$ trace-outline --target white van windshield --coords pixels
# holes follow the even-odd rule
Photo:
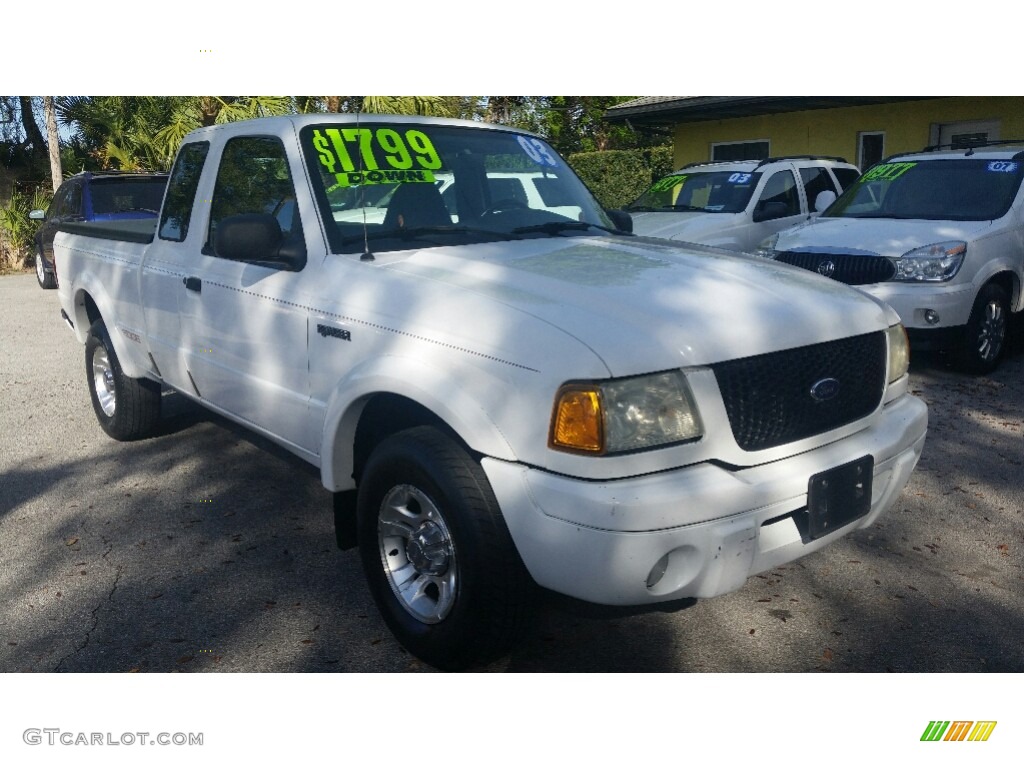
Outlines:
[[[1020,187],[1024,163],[1016,160],[957,159],[890,162],[879,164],[870,169],[823,213],[822,217],[946,220],[989,220],[999,218],[1007,212]]]
[[[660,179],[626,209],[635,212],[656,211],[695,211],[709,213],[734,213],[744,211],[762,174],[749,172],[716,171],[710,172],[671,174]]]

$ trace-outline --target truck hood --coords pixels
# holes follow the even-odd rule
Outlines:
[[[993,221],[944,221],[892,219],[824,218],[819,217],[782,232],[775,247],[778,251],[799,249],[818,250],[831,247],[838,251],[865,252],[890,257],[898,257],[915,248],[947,240],[961,240],[969,242],[980,237],[993,227]]]
[[[693,242],[702,243],[722,230],[733,227],[744,219],[744,213],[713,213],[677,211],[678,212],[642,212],[632,214],[633,222],[633,232],[638,235]]]
[[[446,321],[444,307],[487,311],[478,301],[453,301],[452,289],[465,291],[520,312],[524,351],[543,343],[543,336],[521,315],[527,315],[563,331],[589,347],[615,376],[708,364],[880,330],[897,321],[896,315],[881,302],[844,285],[809,272],[759,258],[698,246],[684,247],[644,238],[610,237],[566,237],[423,250],[390,257],[380,266],[415,279],[422,294],[432,282],[438,311],[433,320],[458,327],[444,329],[454,336],[472,335],[473,319],[464,313]]]

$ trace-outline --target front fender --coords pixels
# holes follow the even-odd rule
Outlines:
[[[392,394],[402,396],[429,410],[444,422],[473,450],[481,454],[508,461],[516,461],[516,456],[510,444],[489,414],[498,403],[492,401],[510,386],[508,381],[497,379],[480,368],[462,369],[459,376],[422,360],[398,356],[387,356],[364,363],[338,382],[326,404],[321,444],[321,476],[324,487],[334,492],[355,488],[353,474],[355,433],[363,409],[375,394]],[[415,377],[410,377],[409,371],[415,371]]]
[[[1012,292],[1010,297],[1010,311],[1019,311],[1024,308],[1024,295],[1022,295],[1020,265],[1014,263],[1009,259],[1001,256],[986,263],[975,275],[971,282],[975,296],[996,274],[1009,273],[1012,277]]]

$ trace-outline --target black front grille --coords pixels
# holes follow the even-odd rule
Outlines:
[[[768,449],[826,432],[869,415],[878,406],[884,390],[887,354],[885,332],[878,332],[824,343],[719,363],[712,366],[718,382],[736,442],[743,450],[752,451]]]
[[[879,256],[856,254],[819,253],[799,251],[786,251],[777,253],[775,259],[780,262],[792,265],[821,274],[849,285],[864,285],[887,281],[894,275],[895,269],[891,261],[887,258]]]

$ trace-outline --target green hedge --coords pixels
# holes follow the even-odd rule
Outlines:
[[[649,187],[653,181],[672,171],[673,151],[671,147],[657,147],[648,149],[618,150],[573,154],[568,157],[568,162],[601,203],[608,208],[620,208],[630,203]]]

